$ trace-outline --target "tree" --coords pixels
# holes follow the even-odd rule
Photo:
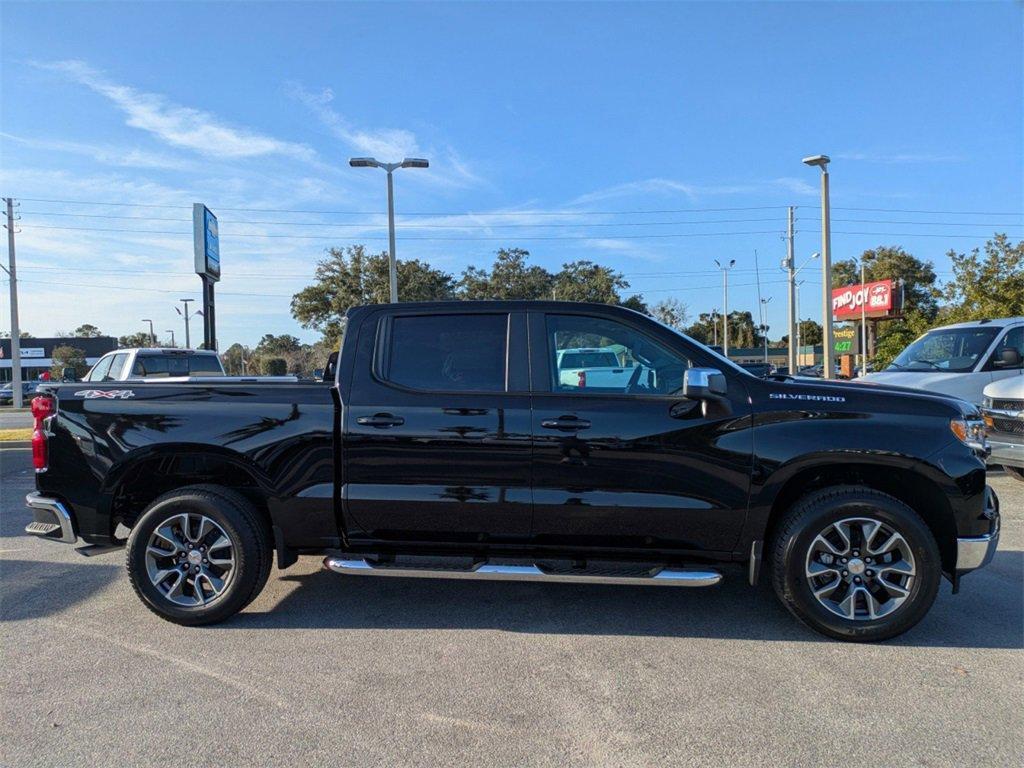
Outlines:
[[[284,334],[277,336],[270,334],[265,334],[258,343],[255,349],[256,354],[263,356],[272,356],[298,352],[302,349],[302,345],[298,338],[289,334]]]
[[[650,313],[654,318],[665,325],[678,330],[684,330],[688,317],[688,308],[684,303],[675,298],[669,298],[661,301],[654,305]]]
[[[53,349],[51,353],[51,366],[50,373],[52,378],[56,380],[62,380],[64,368],[73,368],[75,372],[75,378],[80,379],[87,373],[90,367],[86,360],[85,350],[68,345],[61,345]]]
[[[691,325],[685,329],[685,333],[692,338],[706,345],[721,345],[721,332],[722,328],[721,315],[717,313],[713,315],[710,313],[701,313],[696,321]]]
[[[253,357],[252,351],[247,347],[239,343],[235,343],[228,347],[221,355],[224,366],[228,375],[236,376],[243,375],[243,373],[253,373],[254,371],[247,367]],[[243,365],[244,360],[247,365]]]
[[[645,314],[649,314],[649,309],[646,303],[641,298],[639,294],[633,294],[621,302],[620,301],[620,306]]]
[[[147,348],[152,346],[152,341],[149,332],[141,331],[136,333],[118,337],[118,346],[122,348]]]
[[[990,318],[1000,318],[1024,315],[1024,240],[1012,245],[1005,234],[998,234],[984,244],[983,251],[976,248],[968,255],[949,251],[954,277],[945,287],[944,294],[948,304],[943,320],[949,322],[961,322]]]
[[[264,375],[271,376],[279,376],[286,375],[288,371],[287,361],[279,357],[268,357],[261,360],[261,368]]]
[[[938,292],[935,285],[936,277],[932,263],[918,259],[898,246],[880,246],[863,252],[861,258],[867,257],[865,276],[868,282],[890,279],[894,281],[894,290],[902,291],[904,312],[917,311],[933,318],[938,310]],[[835,262],[832,269],[832,283],[837,287],[860,283],[860,261],[852,259]]]
[[[19,339],[26,338],[31,338],[31,334],[24,330],[19,330]],[[11,331],[4,331],[0,333],[0,338],[11,338]]]
[[[74,337],[83,338],[94,338],[104,336],[101,330],[94,325],[86,323],[81,325],[73,331]]]
[[[490,271],[472,266],[463,271],[457,285],[459,297],[468,300],[498,300],[537,299],[550,297],[554,278],[547,270],[538,266],[528,266],[529,251],[518,248],[501,248],[496,253],[496,257]]]
[[[345,248],[331,248],[324,259],[318,263],[315,273],[315,282],[294,295],[291,302],[292,315],[305,327],[319,330],[333,345],[341,338],[344,313],[351,307],[365,304],[386,303],[389,299],[389,276],[387,253],[367,254],[362,244]],[[397,262],[398,289],[402,301],[421,301],[450,299],[454,294],[454,280],[451,275],[418,260],[401,261]]]
[[[553,289],[558,300],[612,304],[618,304],[622,301],[619,291],[630,286],[621,274],[609,268],[587,260],[580,260],[564,264],[562,270],[553,277]]]

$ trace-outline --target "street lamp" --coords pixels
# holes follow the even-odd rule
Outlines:
[[[179,300],[184,304],[184,312],[176,306],[175,309],[178,314],[184,318],[185,330],[185,341],[186,349],[190,349],[190,333],[189,322],[190,318],[189,313],[189,303],[195,300],[187,297]]]
[[[726,266],[723,266],[719,260],[715,259],[716,264],[722,272],[723,276],[723,308],[722,312],[723,320],[723,356],[728,357],[728,272],[735,264],[735,259],[730,260]]]
[[[352,158],[348,161],[350,166],[356,168],[366,167],[381,168],[387,172],[388,212],[389,238],[389,265],[390,301],[394,303],[398,302],[397,269],[395,246],[394,204],[393,187],[393,172],[400,168],[429,168],[429,160],[418,158],[406,158],[398,163],[384,163],[372,158]]]
[[[822,260],[823,344],[823,376],[827,379],[834,378],[834,362],[833,319],[831,301],[832,286],[831,269],[829,180],[828,165],[831,159],[826,155],[816,155],[803,158],[803,164],[820,167],[821,173]]]
[[[155,335],[154,331],[153,322],[151,319],[142,319],[142,322],[146,322],[149,323],[150,333],[150,342],[151,346],[155,347],[156,345]]]

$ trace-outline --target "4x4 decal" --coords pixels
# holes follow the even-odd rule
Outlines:
[[[127,399],[136,396],[133,390],[106,390],[88,389],[78,391],[73,394],[77,397],[81,397],[84,399]]]

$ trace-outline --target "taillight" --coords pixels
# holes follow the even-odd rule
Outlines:
[[[582,388],[586,387],[586,383],[587,379],[586,375],[586,371],[582,370],[578,372],[578,387]]]
[[[31,443],[34,469],[37,473],[46,472],[48,465],[48,450],[45,430],[43,421],[54,413],[54,404],[52,399],[48,397],[38,396],[31,401],[31,411],[34,421]]]

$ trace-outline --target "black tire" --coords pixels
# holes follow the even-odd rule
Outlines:
[[[1003,465],[1003,468],[1007,475],[1020,482],[1024,482],[1024,468]]]
[[[217,623],[230,617],[245,607],[259,594],[268,579],[272,560],[272,547],[267,523],[247,499],[234,491],[218,486],[197,485],[175,490],[159,497],[147,508],[133,528],[127,546],[126,568],[134,590],[145,605],[160,617],[177,624],[194,626]],[[170,518],[183,513],[205,516],[214,522],[230,540],[233,552],[232,573],[221,593],[202,605],[180,605],[170,599],[150,578],[147,562],[147,548],[157,527]]]
[[[832,638],[849,641],[868,642],[890,639],[912,628],[925,616],[935,599],[941,579],[941,559],[937,544],[929,528],[915,511],[899,500],[887,494],[862,486],[836,486],[811,493],[795,503],[781,520],[769,545],[768,557],[774,590],[785,607],[809,627]],[[812,544],[818,535],[834,523],[850,518],[868,518],[880,522],[903,537],[913,557],[916,572],[908,585],[909,595],[890,614],[876,618],[847,618],[834,613],[815,597],[805,571]]]

